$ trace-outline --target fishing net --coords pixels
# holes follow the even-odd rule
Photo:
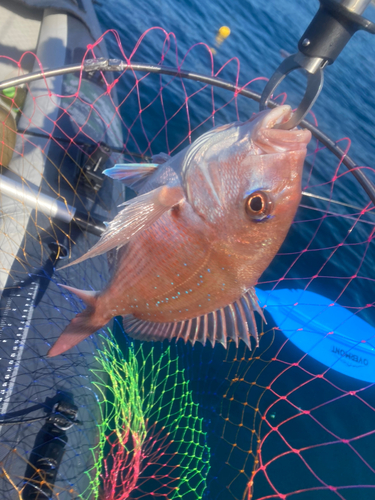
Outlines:
[[[114,335],[104,329],[62,356],[47,358],[46,353],[61,331],[83,306],[79,299],[57,285],[64,284],[87,290],[101,290],[110,279],[111,263],[104,255],[60,272],[65,257],[77,258],[96,242],[104,221],[114,217],[118,205],[133,194],[102,175],[102,170],[116,163],[147,161],[159,151],[173,155],[213,126],[249,118],[258,105],[241,94],[240,90],[257,90],[258,81],[241,82],[236,58],[216,71],[210,50],[203,44],[195,45],[180,59],[174,36],[158,28],[143,34],[133,51],[124,51],[115,32],[109,32],[87,51],[83,60],[94,59],[105,40],[112,54],[129,64],[141,61],[185,71],[208,73],[238,86],[235,92],[173,74],[158,74],[127,69],[117,73],[76,71],[6,90],[1,97],[1,177],[12,181],[13,195],[1,193],[0,274],[2,285],[0,339],[0,461],[2,498],[80,498],[123,499],[127,498],[290,499],[368,499],[375,495],[375,448],[373,350],[375,321],[372,290],[375,280],[373,242],[374,229],[373,204],[354,176],[344,165],[345,154],[336,156],[321,142],[313,138],[305,162],[302,201],[287,239],[257,286],[267,323],[257,318],[261,341],[251,352],[241,341],[238,348],[230,341],[226,350],[222,346],[133,342],[123,330],[120,318],[110,325]],[[57,208],[33,206],[30,197],[46,195],[59,203]],[[15,74],[23,74],[23,59],[8,62]],[[371,167],[355,166],[355,171],[374,179]],[[347,138],[336,141],[347,156],[351,142]],[[202,68],[195,67],[196,53],[208,63]],[[35,55],[35,69],[43,67]]]
[[[206,485],[206,479],[209,468],[209,450],[206,439],[206,434],[202,429],[202,419],[199,415],[198,404],[194,402],[183,369],[179,368],[176,350],[172,346],[163,351],[152,346],[140,346],[135,350],[133,346],[128,349],[126,359],[114,340],[107,340],[105,348],[99,354],[100,369],[94,371],[96,378],[94,385],[101,393],[100,403],[101,409],[101,439],[98,445],[96,486],[102,491],[101,498],[110,499],[141,498],[149,494],[168,499],[185,497],[202,498]],[[109,384],[104,382],[109,374]]]

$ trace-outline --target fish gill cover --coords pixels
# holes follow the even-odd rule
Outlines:
[[[373,379],[355,377],[361,367],[374,365],[372,331],[364,337],[360,328],[354,340],[329,344],[348,318],[334,330],[318,320],[327,309],[341,306],[374,328],[373,206],[343,163],[315,139],[310,143],[304,169],[303,191],[326,199],[304,197],[284,244],[258,284],[258,289],[274,292],[287,289],[297,290],[298,297],[281,304],[284,320],[266,312],[267,326],[258,318],[259,346],[250,351],[241,341],[238,347],[230,340],[226,351],[222,346],[157,343],[131,347],[120,327],[113,338],[104,330],[61,356],[47,359],[46,354],[62,330],[84,306],[80,299],[56,285],[60,283],[88,290],[103,289],[110,277],[111,257],[102,256],[59,272],[67,255],[78,259],[98,240],[82,226],[95,231],[101,220],[112,220],[119,204],[132,194],[100,172],[116,163],[149,161],[152,155],[161,152],[173,155],[215,125],[248,119],[258,106],[239,94],[178,77],[136,72],[130,69],[120,73],[76,73],[38,81],[0,98],[6,114],[1,127],[1,174],[23,186],[46,194],[85,215],[84,225],[73,224],[29,207],[24,197],[1,196],[1,272],[2,286],[0,338],[0,443],[1,492],[4,499],[32,498],[30,491],[47,491],[50,498],[155,498],[262,499],[366,499],[375,494],[374,454],[375,442]],[[245,88],[252,89],[255,82],[241,82],[239,63],[234,57],[216,72],[209,47],[197,43],[181,58],[174,35],[155,28],[145,33],[132,50],[124,50],[115,31],[106,33],[113,55],[129,62],[140,61],[215,74]],[[52,485],[43,465],[45,449],[40,437],[46,417],[56,418],[56,405],[62,401],[77,409],[77,418],[69,420],[64,438],[54,437],[64,450]],[[302,321],[298,305],[315,306],[308,291],[328,298],[330,302]],[[302,332],[314,342],[304,349],[292,340]],[[207,65],[203,69],[194,67],[196,50],[205,54]],[[332,354],[325,365],[312,350],[319,348]],[[350,149],[350,139],[336,140],[346,154]],[[20,73],[28,55],[13,63],[14,70]],[[86,58],[93,58],[102,38],[87,51]],[[356,167],[372,176],[374,172],[369,166]]]

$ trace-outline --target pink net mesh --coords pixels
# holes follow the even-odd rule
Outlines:
[[[184,370],[206,434],[210,457],[200,497],[216,499],[367,499],[375,496],[374,341],[375,323],[373,293],[375,275],[373,242],[374,232],[373,204],[343,163],[317,141],[311,141],[304,171],[303,188],[305,195],[284,245],[259,282],[268,325],[259,323],[260,345],[252,351],[230,342],[227,352],[221,347],[172,345]],[[115,163],[146,161],[157,152],[175,153],[215,125],[246,119],[257,110],[257,104],[236,93],[178,77],[137,72],[129,69],[121,73],[72,73],[50,79],[43,79],[1,95],[0,146],[1,175],[37,192],[47,194],[68,210],[74,206],[87,223],[94,226],[114,217],[118,206],[130,193],[100,173]],[[98,337],[87,340],[59,359],[46,360],[45,353],[67,323],[82,306],[81,302],[56,286],[58,282],[85,289],[102,289],[111,276],[104,256],[59,272],[60,260],[65,251],[77,258],[97,241],[97,237],[74,223],[33,208],[22,195],[11,198],[3,193],[0,198],[2,303],[0,378],[0,414],[19,419],[19,411],[40,404],[38,416],[45,416],[46,398],[62,392],[73,394],[83,426],[74,426],[69,433],[69,447],[63,457],[53,495],[57,498],[89,497],[96,488],[88,471],[102,467],[100,491],[112,491],[106,473],[109,464],[119,470],[140,467],[141,455],[119,449],[119,439],[108,433],[109,455],[93,453],[99,443],[98,428],[103,415],[99,410],[98,395],[91,370],[98,365],[94,354],[103,347]],[[105,38],[113,54],[130,64],[141,61],[209,74],[230,80],[241,88],[257,89],[257,81],[241,82],[239,64],[235,57],[214,73],[213,56],[205,44],[196,44],[180,59],[174,35],[155,28],[145,33],[131,52],[125,52],[115,31],[108,32],[87,50],[84,59],[95,58]],[[6,426],[0,424],[3,498],[20,498],[25,487],[24,469],[42,422]],[[142,476],[142,491],[137,488],[136,474],[126,479],[126,491],[117,498],[146,498],[153,489]],[[16,61],[8,61],[15,73],[22,74],[24,58],[33,58],[42,70],[42,64],[30,53]],[[206,53],[207,67],[197,68],[194,64],[196,51]],[[337,141],[347,155],[351,146],[349,138]],[[164,480],[161,465],[157,476],[161,484],[169,485],[168,468]],[[194,486],[183,491],[183,498],[196,498]],[[366,166],[357,166],[373,180],[374,170]],[[164,347],[155,345],[157,352],[162,353]],[[171,489],[168,498],[177,498]]]

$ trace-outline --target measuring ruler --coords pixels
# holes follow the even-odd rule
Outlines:
[[[5,303],[5,307],[1,309],[0,334],[0,414],[5,415],[8,409],[15,384],[27,338],[34,310],[34,303],[39,287],[39,283],[33,280],[27,288],[19,288],[25,281],[13,283],[14,289],[10,294],[2,298],[0,302]],[[0,432],[3,427],[0,423]]]

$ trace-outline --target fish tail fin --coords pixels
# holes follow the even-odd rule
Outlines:
[[[97,317],[96,310],[98,292],[80,290],[63,285],[59,285],[71,292],[75,294],[86,303],[86,309],[76,315],[65,329],[47,354],[48,357],[53,357],[63,353],[76,345],[101,328],[107,322]]]

